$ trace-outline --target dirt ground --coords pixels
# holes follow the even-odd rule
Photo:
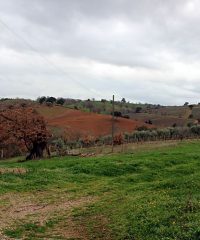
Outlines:
[[[62,236],[65,239],[87,239],[87,234],[83,226],[80,225],[73,221],[71,213],[74,208],[78,208],[83,207],[95,201],[95,199],[91,197],[82,197],[78,199],[67,199],[67,196],[58,196],[51,199],[51,193],[42,193],[43,196],[41,200],[41,193],[35,194],[25,193],[27,194],[10,193],[4,195],[0,197],[0,239],[3,240],[10,239],[3,234],[4,229],[12,228],[16,223],[27,221],[36,222],[41,226],[45,224],[48,220],[54,217],[65,214],[65,221],[60,223],[62,226],[50,229],[50,234]]]
[[[82,111],[69,109],[57,106],[51,107],[42,106],[38,108],[37,107],[37,111],[44,116],[48,123],[50,127],[65,129],[69,136],[76,136],[77,134],[81,136],[90,136],[97,137],[109,135],[111,134],[112,124],[112,116],[92,113],[84,112]],[[140,121],[122,118],[115,118],[114,129],[115,127],[115,133],[129,132],[133,132],[137,127],[146,125],[148,127],[150,126]]]

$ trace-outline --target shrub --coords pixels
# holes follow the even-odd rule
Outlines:
[[[130,119],[130,116],[128,115],[124,115],[123,118]]]
[[[51,107],[53,106],[53,103],[51,102],[46,102],[46,106]]]
[[[152,120],[148,120],[144,122],[147,124],[153,125],[151,124],[153,124]]]
[[[142,107],[137,107],[135,111],[135,113],[141,113],[142,109]]]
[[[114,111],[114,116],[117,117],[122,117],[122,113],[118,111]],[[112,113],[111,114],[112,116]]]
[[[196,125],[191,127],[191,132],[195,134],[196,135],[200,135],[200,125]]]
[[[189,105],[189,108],[192,110],[194,106],[193,105]]]
[[[44,104],[42,103],[46,102],[46,97],[44,96],[40,97],[36,100],[41,104]]]
[[[194,124],[190,122],[188,123],[187,124],[188,127],[192,127],[193,125]]]
[[[123,135],[121,134],[117,134],[119,135],[115,135],[113,141],[115,146],[116,145],[121,145],[123,142]]]
[[[139,126],[141,127],[137,127],[136,130],[139,131],[143,131],[148,130],[147,126]]]
[[[63,98],[58,98],[56,101],[57,104],[62,105],[65,103],[65,99]]]
[[[126,102],[125,98],[122,98],[121,102],[123,103],[127,103]]]
[[[52,104],[56,102],[56,98],[54,97],[47,97],[46,100],[46,102],[51,102]]]

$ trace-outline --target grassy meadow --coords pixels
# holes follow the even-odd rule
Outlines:
[[[200,141],[182,141],[170,146],[164,144],[160,146],[154,143],[153,147],[141,148],[141,150],[85,158],[73,157],[54,158],[50,159],[21,162],[15,159],[0,161],[0,239],[76,239],[153,240],[200,240]]]

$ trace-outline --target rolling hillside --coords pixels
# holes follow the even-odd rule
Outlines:
[[[82,137],[85,136],[91,136],[98,137],[112,134],[111,133],[112,119],[111,115],[107,115],[92,113],[85,112],[78,110],[69,109],[64,107],[58,106],[49,107],[45,106],[37,106],[36,109],[41,115],[43,115],[51,129],[58,134],[64,131],[72,138],[76,138],[78,136]],[[138,127],[145,125],[144,123],[139,121],[122,118],[116,118],[115,121],[115,133],[128,132],[132,132]]]
[[[45,117],[48,122],[50,127],[57,133],[61,133],[65,129],[70,135],[91,135],[96,136],[109,135],[111,132],[111,119],[112,103],[107,100],[102,101],[67,99],[63,99],[63,106],[56,103],[54,103],[48,107],[48,101],[41,104],[37,101],[22,99],[0,99],[0,110],[14,105],[23,105],[30,106],[34,108]],[[154,127],[159,128],[163,128],[175,126],[182,127],[196,122],[200,117],[200,105],[195,103],[191,109],[190,105],[184,106],[166,106],[146,104],[141,104],[122,102],[115,102],[115,111],[121,112],[122,116],[129,116],[130,120],[119,118],[116,120],[115,127],[115,132],[129,132],[134,130],[138,126],[145,125],[145,122],[151,121]]]

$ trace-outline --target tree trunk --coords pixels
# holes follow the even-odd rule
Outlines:
[[[33,146],[29,154],[26,158],[26,160],[38,159],[43,158],[43,153],[47,145],[47,143],[46,142],[42,142],[38,143],[39,142],[35,142],[34,141]]]

